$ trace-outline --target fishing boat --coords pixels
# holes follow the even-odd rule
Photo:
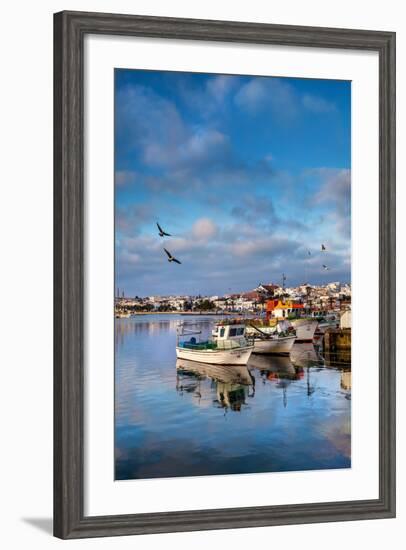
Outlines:
[[[246,337],[246,328],[244,324],[238,321],[228,320],[230,321],[222,321],[216,324],[211,337],[200,342],[201,331],[190,329],[183,322],[178,326],[176,352],[178,359],[183,359],[216,365],[246,365],[254,347],[253,343]],[[186,336],[190,336],[189,340],[184,340]]]
[[[296,332],[296,342],[312,342],[318,325],[318,321],[313,319],[303,318],[297,318],[290,321]]]
[[[258,354],[272,354],[289,355],[293,346],[295,342],[296,336],[290,336],[282,337],[278,335],[272,335],[264,338],[254,338],[254,348],[253,353]]]
[[[324,335],[327,329],[332,328],[337,328],[339,325],[339,317],[335,314],[326,314],[323,316],[319,315],[318,319],[318,323],[316,331],[314,337],[314,343],[321,346],[323,339]]]
[[[253,353],[258,354],[266,354],[289,355],[292,349],[296,339],[296,335],[294,329],[285,322],[278,322],[275,328],[269,327],[259,327],[251,324],[249,334],[253,334],[254,340],[254,348]]]
[[[115,318],[121,319],[122,318],[130,318],[132,313],[128,312],[119,311],[115,313]]]
[[[274,299],[267,302],[267,308],[266,312],[268,320],[272,318],[277,319],[289,320],[296,332],[296,342],[312,342],[318,323],[317,319],[311,318],[308,315],[308,310],[303,303],[297,302],[293,300],[288,300]]]

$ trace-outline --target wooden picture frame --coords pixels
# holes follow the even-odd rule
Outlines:
[[[306,27],[94,13],[60,12],[54,18],[54,322],[54,535],[63,539],[213,529],[268,526],[275,525],[394,517],[395,513],[395,34],[390,32]],[[380,326],[379,361],[379,499],[369,500],[222,509],[89,517],[84,515],[83,504],[84,486],[83,455],[84,449],[83,338],[83,256],[84,215],[83,204],[84,177],[83,161],[83,42],[85,34],[96,34],[185,39],[373,51],[379,53],[379,160],[380,164],[379,199],[380,204],[379,227],[380,286],[379,317]]]

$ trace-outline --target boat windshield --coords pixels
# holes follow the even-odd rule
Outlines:
[[[232,327],[234,328],[230,328],[229,335],[230,337],[241,336],[244,334],[244,327]]]

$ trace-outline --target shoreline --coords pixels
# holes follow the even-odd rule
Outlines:
[[[223,312],[219,312],[207,311],[209,312],[201,311],[194,312],[172,311],[146,311],[144,312],[131,312],[130,316],[149,315],[156,315],[167,314],[187,316],[190,315],[202,315],[223,316],[227,316],[235,314],[230,312],[225,313]],[[128,317],[122,317],[125,318],[130,318]]]

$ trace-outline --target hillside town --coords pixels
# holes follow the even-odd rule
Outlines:
[[[155,313],[205,313],[228,314],[232,313],[261,315],[266,310],[269,300],[278,299],[300,305],[301,308],[309,311],[339,311],[350,309],[351,299],[351,285],[347,283],[333,282],[323,285],[313,285],[305,283],[295,287],[285,287],[273,283],[261,284],[251,290],[221,295],[196,296],[186,295],[177,295],[165,296],[155,295],[143,297],[137,296],[126,296],[123,290],[117,289],[115,300],[115,313],[117,317],[128,316],[132,314]]]

